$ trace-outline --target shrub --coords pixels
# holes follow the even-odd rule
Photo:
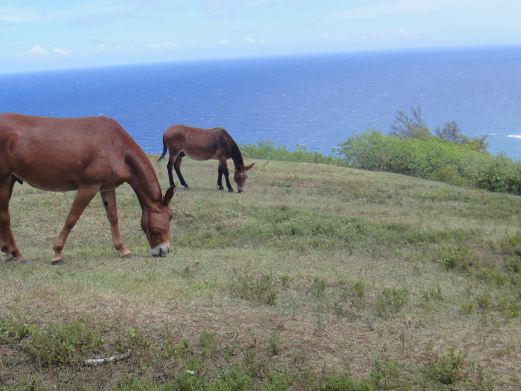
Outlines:
[[[437,137],[421,138],[407,138],[395,136],[387,136],[375,131],[368,132],[350,137],[340,147],[340,153],[347,165],[362,169],[386,171],[435,180],[439,180],[458,185],[466,185],[497,192],[503,192],[515,194],[521,194],[521,163],[515,162],[503,155],[493,156],[487,152],[480,150],[472,143],[454,143]]]
[[[322,163],[326,164],[343,165],[343,162],[341,158],[330,156],[325,156],[317,152],[308,151],[303,145],[298,145],[295,151],[289,151],[285,146],[276,146],[274,143],[267,141],[254,144],[243,145],[240,147],[243,155],[248,158],[254,158],[268,160],[275,160],[297,162]]]

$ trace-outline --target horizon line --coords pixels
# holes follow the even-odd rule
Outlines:
[[[191,63],[198,63],[228,61],[235,61],[261,59],[267,59],[299,57],[311,57],[333,55],[366,54],[411,52],[434,51],[474,50],[499,49],[516,48],[521,49],[521,44],[517,44],[472,45],[439,46],[419,47],[403,47],[391,48],[369,49],[356,49],[340,51],[297,52],[293,53],[237,56],[229,56],[217,57],[176,59],[163,61],[137,62],[88,66],[77,66],[58,68],[34,70],[0,72],[0,76],[21,75],[46,73],[89,70],[146,66]]]

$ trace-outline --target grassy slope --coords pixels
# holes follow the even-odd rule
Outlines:
[[[404,176],[307,163],[257,162],[243,195],[218,192],[215,185],[217,169],[215,163],[186,161],[182,167],[191,190],[180,190],[174,197],[173,251],[164,259],[149,259],[147,244],[139,226],[140,211],[135,196],[127,185],[117,190],[122,234],[134,257],[120,260],[112,249],[110,231],[99,197],[94,200],[72,233],[65,248],[65,266],[51,267],[52,243],[65,218],[73,194],[45,193],[26,186],[16,186],[11,205],[12,225],[21,250],[34,261],[31,265],[0,264],[0,320],[4,318],[4,343],[0,343],[0,385],[25,387],[32,384],[76,388],[81,384],[96,387],[114,387],[123,379],[141,379],[158,385],[170,381],[195,365],[180,353],[179,343],[184,337],[203,367],[224,368],[239,362],[251,368],[251,355],[255,355],[259,367],[251,371],[255,382],[263,381],[268,367],[348,373],[356,379],[367,378],[381,360],[399,367],[392,380],[416,388],[452,387],[455,383],[466,389],[490,381],[500,389],[515,389],[520,385],[521,361],[521,321],[515,307],[519,299],[498,268],[505,256],[500,243],[520,228],[521,198],[466,189]],[[88,369],[74,362],[60,366],[30,352],[37,337],[12,337],[17,322],[41,329],[51,323],[55,327],[78,319],[104,338],[103,343],[81,353],[86,356],[105,355],[130,348],[134,352],[129,361]],[[438,359],[452,346],[465,361],[448,384],[436,374]],[[157,165],[162,184],[167,183],[164,166]]]

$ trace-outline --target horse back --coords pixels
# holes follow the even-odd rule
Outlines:
[[[227,133],[224,129],[220,128],[207,129],[190,127],[182,125],[175,125],[168,128],[164,135],[164,140],[172,156],[177,155],[181,150],[190,157],[197,160],[219,159],[223,157],[228,158],[229,154],[226,137]]]
[[[135,143],[116,121],[105,117],[89,117],[68,119],[28,116],[13,114],[0,115],[0,141],[5,151],[0,158],[0,162],[10,171],[34,186],[49,190],[72,190],[86,181],[105,182],[109,177],[116,182],[125,175],[125,155],[129,149],[135,149]]]

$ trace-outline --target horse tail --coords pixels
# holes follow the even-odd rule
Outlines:
[[[168,149],[166,144],[164,134],[163,137],[163,149],[162,154],[158,160],[159,161],[160,161],[165,157],[167,150]]]

